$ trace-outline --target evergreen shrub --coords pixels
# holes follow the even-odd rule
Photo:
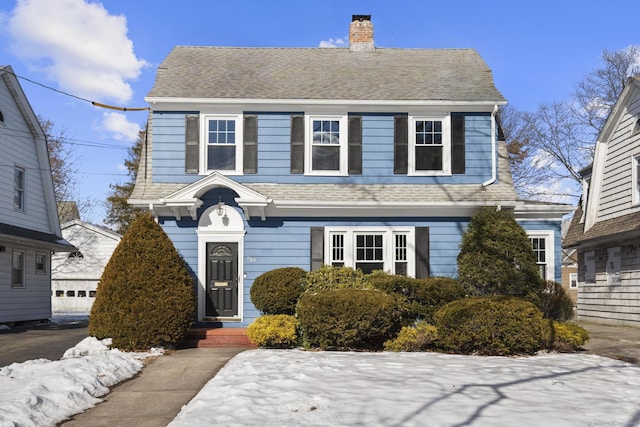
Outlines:
[[[297,346],[298,340],[298,322],[294,316],[283,314],[278,314],[274,315],[267,315],[257,318],[247,329],[247,334],[250,341],[259,347],[280,348],[293,348]]]
[[[474,297],[454,301],[446,305],[436,312],[434,316],[436,326],[438,330],[438,344],[445,351],[462,354],[503,355],[533,354],[546,346],[547,324],[540,310],[530,302],[511,297],[493,297]]]
[[[194,318],[195,310],[194,282],[183,260],[166,234],[150,214],[142,214],[134,220],[114,251],[103,273],[97,288],[96,298],[91,311],[89,325],[89,334],[99,339],[112,338],[112,345],[123,350],[145,350],[155,346],[175,346],[184,339]]]
[[[544,317],[558,321],[563,322],[573,319],[574,313],[574,303],[561,284],[553,281],[547,281],[547,290],[541,294],[541,304],[544,315]]]
[[[589,340],[589,333],[583,328],[578,325],[570,323],[561,323],[556,321],[552,321],[550,327],[550,331],[549,348],[561,352],[573,352],[577,350]]]
[[[315,292],[308,291],[303,294],[298,302],[296,315],[300,323],[300,327],[305,346],[326,349],[381,349],[384,342],[391,338],[399,330],[399,322],[398,313],[400,304],[397,298],[381,291],[346,288],[331,290],[322,290]]]
[[[307,272],[301,268],[295,267],[282,267],[266,272],[258,276],[254,281],[251,287],[250,292],[251,299],[255,307],[263,313],[268,315],[277,314],[284,314],[293,315],[298,300],[304,289],[304,282]]]
[[[357,270],[350,267],[339,267],[324,265],[319,269],[308,273],[306,279],[306,291],[314,291],[334,289],[352,288],[359,289],[364,289],[368,288],[365,275],[361,270]]]
[[[471,219],[467,230],[463,236],[458,257],[457,256],[459,280],[475,294],[480,296],[505,295],[523,298],[532,302],[541,307],[540,296],[545,290],[545,283],[540,279],[539,268],[530,241],[525,231],[516,221],[511,212],[488,207],[479,209]]]
[[[425,351],[434,348],[434,346],[438,336],[438,332],[436,327],[424,321],[419,321],[413,326],[403,326],[397,337],[384,343],[384,349],[388,351],[405,352]]]
[[[381,272],[375,272],[367,276],[367,282],[374,288],[389,293],[400,295],[405,298],[404,315],[407,325],[412,324],[417,320],[424,320],[432,324],[434,312],[449,302],[466,297],[465,287],[456,279],[445,277],[431,277],[418,279],[397,275],[392,275]]]

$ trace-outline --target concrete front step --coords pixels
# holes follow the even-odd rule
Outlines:
[[[246,332],[246,328],[192,328],[189,332],[185,345],[186,347],[209,348],[257,348],[248,338]]]

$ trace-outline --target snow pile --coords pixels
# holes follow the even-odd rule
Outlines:
[[[101,402],[99,397],[109,393],[109,387],[131,377],[141,370],[143,366],[142,360],[151,355],[161,354],[158,350],[148,353],[130,353],[108,348],[110,340],[100,341],[93,337],[88,337],[66,352],[61,360],[55,361],[44,359],[31,360],[23,363],[16,363],[0,368],[0,425],[53,426],[60,422]]]
[[[532,357],[480,357],[426,353],[355,353],[254,350],[241,353],[229,362],[174,419],[170,426],[258,425],[291,426],[364,425],[440,426],[471,425],[491,426],[495,425],[560,426],[593,425],[635,425],[640,422],[640,366],[598,356],[579,354],[543,354]]]

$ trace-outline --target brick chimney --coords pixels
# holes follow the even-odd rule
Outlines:
[[[365,52],[371,52],[375,50],[373,32],[373,25],[371,21],[371,15],[352,15],[352,21],[350,25],[349,38],[350,43],[348,48],[352,51]]]

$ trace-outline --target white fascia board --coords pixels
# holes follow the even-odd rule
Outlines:
[[[284,216],[315,217],[324,216],[347,217],[359,216],[364,217],[392,217],[396,218],[405,217],[471,217],[479,207],[492,206],[500,205],[504,207],[514,207],[515,203],[511,201],[471,202],[454,202],[450,203],[432,202],[376,202],[372,201],[354,202],[346,204],[342,201],[326,202],[310,201],[275,201],[267,209],[267,216]]]
[[[380,111],[382,107],[405,108],[411,107],[418,108],[432,108],[438,111],[449,110],[475,112],[481,111],[492,112],[495,105],[506,105],[506,101],[464,101],[442,100],[343,100],[321,99],[316,100],[310,99],[259,99],[213,98],[189,98],[167,97],[146,97],[145,101],[151,105],[152,110],[206,110],[214,105],[223,106],[233,106],[237,110],[248,110],[255,109],[259,106],[261,110],[270,111],[294,111],[299,110],[303,107],[315,106],[345,108],[359,112]]]
[[[514,211],[514,215],[517,220],[557,220],[562,219],[562,217],[574,211],[576,207],[569,205],[551,205],[553,204],[545,205],[546,204],[538,205],[531,205],[519,204]]]

